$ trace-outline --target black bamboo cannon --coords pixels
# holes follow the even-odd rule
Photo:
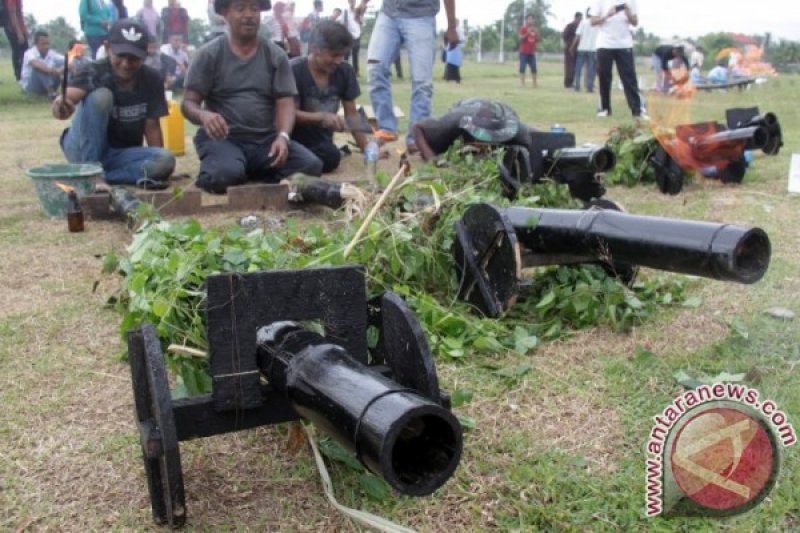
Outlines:
[[[757,107],[751,108],[736,108],[726,110],[727,127],[732,130],[736,129],[754,127],[763,127],[769,136],[765,144],[759,147],[754,145],[748,146],[748,149],[759,148],[767,155],[777,155],[783,145],[782,129],[776,114],[771,112],[761,113]]]
[[[519,294],[522,268],[537,266],[588,263],[601,263],[627,281],[632,280],[637,265],[662,270],[748,284],[758,281],[766,272],[770,257],[770,242],[764,230],[734,225],[633,215],[610,209],[591,208],[587,210],[538,209],[517,207],[499,208],[489,204],[477,204],[470,207],[456,224],[455,260],[460,280],[459,297],[474,304],[487,316],[495,317],[509,309]]]
[[[171,399],[163,353],[154,326],[146,325],[127,333],[136,416],[154,520],[175,527],[183,526],[187,515],[179,446],[182,441],[306,418],[351,449],[367,468],[380,475],[399,493],[422,497],[433,492],[450,478],[459,463],[462,449],[462,427],[449,410],[449,396],[440,390],[433,359],[418,320],[398,295],[389,292],[367,301],[364,271],[355,267],[213,275],[206,280],[209,365],[212,393],[181,399]],[[367,327],[374,327],[378,334],[376,346],[368,348]],[[313,333],[312,326],[325,333]]]
[[[462,449],[461,428],[455,416],[441,405],[369,368],[349,355],[345,349],[294,322],[281,322],[262,328],[258,333],[259,366],[274,388],[282,393],[296,412],[356,454],[359,460],[372,471],[380,475],[399,492],[407,495],[422,496],[432,493],[448,480],[457,466]]]

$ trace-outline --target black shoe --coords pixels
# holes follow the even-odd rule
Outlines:
[[[135,185],[140,188],[147,190],[163,190],[169,187],[168,181],[156,180],[152,178],[146,177],[138,179]]]

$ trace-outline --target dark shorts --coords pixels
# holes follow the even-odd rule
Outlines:
[[[529,54],[519,53],[519,70],[520,74],[524,74],[526,70],[526,66],[529,66],[531,73],[535,74],[537,73],[536,54]]]

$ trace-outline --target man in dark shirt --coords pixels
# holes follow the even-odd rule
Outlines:
[[[215,9],[227,20],[228,30],[226,35],[209,42],[197,51],[187,73],[182,111],[187,119],[199,126],[194,142],[201,164],[196,186],[213,193],[225,193],[229,186],[244,184],[248,180],[276,182],[297,172],[319,177],[323,163],[305,147],[289,138],[295,119],[294,99],[297,95],[297,88],[286,53],[273,43],[259,37],[261,11],[269,8],[270,0],[216,0]]]
[[[360,88],[353,67],[345,61],[351,49],[353,38],[345,26],[330,20],[322,20],[313,28],[309,40],[309,56],[294,58],[291,63],[298,89],[296,125],[290,137],[310,149],[323,163],[323,172],[332,172],[340,164],[341,154],[333,142],[333,132],[349,129],[362,152],[366,147],[367,137],[358,130],[369,125],[362,124],[354,102],[360,94]],[[344,118],[338,115],[340,100],[344,109]]]
[[[70,163],[101,162],[104,172],[108,184],[133,184],[146,188],[165,188],[175,165],[175,157],[164,148],[159,118],[168,114],[162,83],[159,73],[143,64],[147,51],[147,33],[140,24],[129,19],[118,22],[110,29],[107,46],[108,58],[87,64],[71,77],[66,97],[60,96],[54,100],[51,110],[55,118],[65,120],[74,115],[71,125],[61,136],[61,147]],[[147,141],[148,147],[142,146],[143,137]]]
[[[685,51],[682,45],[663,45],[656,48],[652,57],[653,67],[656,74],[656,88],[662,92],[667,93],[673,81],[672,71],[670,64],[674,58],[682,61],[687,71],[690,69],[689,62],[685,55]],[[686,80],[677,80],[683,82]]]
[[[564,48],[564,88],[572,88],[574,83],[576,56],[576,49],[571,45],[574,41],[577,30],[582,20],[583,16],[581,12],[575,12],[573,21],[566,25],[562,33],[562,40]]]

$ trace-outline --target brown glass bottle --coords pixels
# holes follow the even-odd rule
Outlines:
[[[70,191],[68,195],[68,203],[67,218],[68,230],[71,232],[84,232],[84,216],[77,195],[75,191]]]

